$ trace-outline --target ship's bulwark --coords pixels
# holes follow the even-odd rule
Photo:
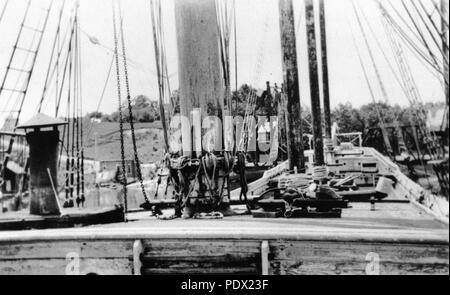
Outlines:
[[[93,226],[85,228],[59,229],[2,232],[0,236],[0,274],[85,274],[89,273],[106,274],[161,274],[178,273],[193,274],[197,273],[256,274],[266,273],[275,274],[449,274],[449,240],[448,221],[439,221],[438,214],[430,210],[439,207],[437,203],[431,204],[432,197],[428,195],[423,203],[418,202],[423,189],[402,175],[397,166],[371,148],[362,149],[380,161],[377,168],[382,173],[389,171],[399,180],[391,194],[381,203],[376,203],[374,209],[368,202],[352,203],[352,208],[344,210],[340,219],[272,219],[256,219],[249,216],[228,217],[224,220],[178,220],[164,221],[149,216],[148,212],[129,213],[129,223],[117,223]],[[261,193],[267,185],[267,181],[281,172],[273,168],[260,179],[250,184],[248,188],[256,194]],[[68,261],[79,259],[75,267],[68,267]],[[281,171],[287,168],[287,163],[282,163]],[[356,165],[347,165],[350,170]]]

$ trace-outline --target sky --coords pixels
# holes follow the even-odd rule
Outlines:
[[[352,37],[353,32],[378,100],[383,98],[358,24],[350,0],[325,0],[330,95],[331,107],[350,101],[355,107],[372,101],[358,58]],[[236,0],[238,84],[248,83],[258,88],[264,88],[266,81],[282,84],[282,76],[278,0]],[[105,89],[105,97],[98,107],[111,61],[113,44],[112,7],[110,0],[79,0],[79,14],[81,31],[82,95],[83,113],[98,110],[105,113],[116,111],[118,107],[116,83],[114,68]],[[129,68],[130,90],[133,97],[142,94],[154,100],[158,97],[157,81],[150,12],[150,0],[120,0],[123,13],[124,31]],[[25,102],[20,121],[25,121],[35,114],[41,97],[62,0],[54,0],[53,5]],[[0,23],[0,79],[3,79],[24,12],[27,0],[10,0],[4,17]],[[304,2],[300,0],[293,0],[297,42],[299,78],[301,103],[306,106],[310,104],[308,63],[307,56]],[[174,0],[162,0],[163,20],[171,88],[177,90],[178,82],[177,44],[175,35]],[[419,90],[425,102],[437,102],[444,101],[442,82],[434,75],[405,48],[406,55],[408,59]],[[388,103],[393,104],[409,104],[372,35],[367,35],[388,95]],[[357,6],[362,10],[387,56],[390,64],[394,65],[394,58],[381,23],[380,13],[374,0],[357,0]],[[48,0],[31,0],[30,16],[26,24],[34,26],[38,23],[42,26],[42,15],[49,2]],[[0,98],[0,123],[7,115],[2,111],[12,109],[15,101],[9,94],[1,93]],[[55,102],[55,93],[53,88],[45,98],[42,112],[54,116]],[[63,32],[67,26],[75,0],[66,0],[63,21]],[[232,81],[234,81],[234,39],[232,39],[231,50]],[[32,39],[32,32],[24,32],[23,42],[29,44]],[[258,58],[264,60],[259,74],[255,72]],[[89,36],[96,38],[101,45],[90,43]],[[25,56],[17,56],[17,65],[21,64]],[[60,114],[64,114],[66,106],[62,104]],[[315,2],[316,18],[318,13],[318,2]],[[1,9],[6,0],[0,0]],[[392,0],[395,6],[400,2]],[[390,0],[382,0],[385,4]]]

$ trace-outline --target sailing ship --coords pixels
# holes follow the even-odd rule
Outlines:
[[[252,144],[257,138],[255,115],[258,95],[251,90],[246,99],[245,113],[239,122],[234,121],[231,87],[230,40],[233,15],[231,1],[207,0],[174,0],[180,92],[179,113],[171,103],[161,6],[160,0],[150,0],[158,84],[160,113],[164,139],[165,154],[157,183],[144,179],[136,142],[121,5],[113,0],[113,26],[114,46],[110,72],[115,64],[119,109],[119,126],[121,158],[116,179],[121,188],[115,192],[105,191],[109,198],[99,198],[94,210],[87,205],[92,195],[84,188],[84,165],[80,46],[77,8],[75,4],[67,35],[58,46],[65,3],[61,8],[45,85],[37,115],[27,122],[18,124],[33,69],[20,71],[26,73],[25,88],[8,88],[7,81],[25,23],[29,3],[0,92],[10,91],[19,93],[19,109],[16,113],[15,131],[0,133],[10,138],[2,168],[2,180],[7,179],[5,170],[17,171],[19,182],[17,189],[1,201],[29,200],[28,209],[0,214],[0,273],[93,274],[235,273],[256,274],[364,274],[372,271],[384,274],[448,274],[448,200],[431,193],[407,177],[390,157],[393,153],[383,119],[380,127],[386,148],[386,156],[371,147],[363,147],[360,133],[339,133],[338,126],[331,123],[324,0],[319,0],[322,79],[319,75],[314,0],[304,0],[305,9],[312,122],[309,149],[305,148],[302,124],[293,0],[279,0],[280,30],[284,84],[279,89],[276,121],[262,120],[269,143],[268,165],[250,167]],[[425,145],[442,188],[448,190],[448,151],[436,144],[435,135],[426,128],[426,120],[402,53],[401,33],[383,2],[377,2],[401,69],[405,74],[401,83],[416,110],[418,133],[428,140]],[[68,99],[65,120],[56,119],[40,113],[54,74],[59,71],[61,62],[63,70],[56,79],[56,118],[59,114],[62,99]],[[124,122],[129,124],[136,181],[130,184],[125,159]],[[442,75],[448,99],[448,58],[429,65]],[[20,151],[22,169],[16,169],[9,163],[15,150]],[[366,264],[377,256],[379,268],[369,271]],[[65,168],[62,189],[58,186],[58,171]],[[255,180],[247,179],[252,169],[262,175]],[[360,13],[354,5],[355,14],[364,34]],[[29,49],[35,61],[40,47]],[[323,99],[325,129],[322,125],[321,90]],[[278,148],[283,140],[287,151],[285,155]],[[67,259],[79,261],[68,268]],[[372,57],[371,47],[365,36],[365,44]],[[443,39],[443,51],[448,50],[448,42]],[[384,89],[382,78],[377,75],[380,88]],[[424,8],[411,1],[417,11]],[[449,26],[443,20],[442,31]],[[362,58],[361,64],[364,74],[366,69]],[[445,16],[445,0],[441,12]]]

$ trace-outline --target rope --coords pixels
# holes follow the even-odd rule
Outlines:
[[[377,104],[376,100],[370,81],[367,73],[360,53],[357,44],[355,37],[351,28],[350,23],[348,26],[350,29],[353,40],[354,46],[356,50],[362,70],[372,99],[377,115],[379,119],[383,137],[384,142],[389,156],[392,156],[393,152],[392,148],[390,144],[389,139],[387,135],[387,131],[385,127],[384,119],[383,118],[380,110]]]
[[[447,67],[448,67],[449,63],[448,57],[445,53],[443,49],[442,50],[441,45],[436,38],[436,37],[429,25],[424,18],[422,14],[419,10],[417,6],[414,1],[411,0],[411,4],[412,3],[415,10],[419,16],[422,22],[425,26],[430,36],[437,47],[443,58],[443,60]],[[432,25],[435,31],[440,37],[441,33],[440,31],[437,27],[433,19],[428,13],[422,2],[419,1],[420,6],[422,10],[427,16]],[[444,41],[444,46],[446,46],[445,42]],[[445,40],[440,40],[443,41]]]
[[[407,97],[410,102],[413,111],[416,112],[415,105],[414,101],[420,101],[420,94],[417,89],[415,82],[408,64],[405,59],[402,49],[401,44],[396,41],[393,35],[389,29],[387,22],[382,20],[386,34],[390,43],[391,48],[394,54],[397,65],[400,70],[403,84],[402,88],[406,97]],[[410,122],[413,134],[414,143],[419,157],[420,163],[427,175],[427,170],[421,155],[421,150],[418,137],[417,136],[417,132],[411,115],[408,115],[409,122]],[[427,177],[427,181],[430,182],[428,176]]]
[[[166,93],[165,88],[165,84],[169,85],[169,78],[164,79],[162,75],[164,71],[167,76],[167,63],[165,53],[164,41],[162,23],[162,18],[160,1],[157,0],[156,5],[156,11],[155,9],[153,0],[150,1],[151,9],[152,23],[155,52],[156,63],[157,71],[159,96],[160,114],[163,130],[165,145],[165,151],[168,152],[169,150],[168,132],[167,123],[165,115],[164,102],[164,98]],[[170,85],[169,88],[169,97],[170,95]]]
[[[313,168],[312,179],[316,181],[320,181],[326,178],[327,178],[327,170],[326,166],[316,166],[314,167]]]
[[[425,110],[421,106],[421,102],[422,100],[419,93],[413,76],[412,76],[410,68],[403,55],[401,44],[396,41],[388,26],[386,22],[383,22],[386,33],[390,42],[391,48],[396,58],[395,60],[401,72],[401,76],[404,86],[405,95],[408,99],[410,103],[415,115],[419,120],[419,126],[423,134],[426,135],[426,124],[425,126],[426,117]],[[415,138],[417,150],[420,151],[420,147],[418,143],[418,139]],[[409,119],[412,127],[415,125],[410,116]],[[415,130],[414,132],[414,136],[417,137]]]
[[[443,71],[434,60],[430,60],[426,53],[422,51],[410,37],[406,33],[392,17],[387,11],[379,0],[377,0],[380,9],[381,9],[384,16],[395,30],[396,32],[402,39],[411,51],[418,59],[422,64],[423,62],[428,71],[430,66],[435,72],[430,72],[436,76],[436,72],[443,76]],[[421,42],[420,36],[413,32],[420,42]],[[400,13],[391,5],[395,11],[399,16]],[[405,23],[407,22],[401,17],[399,18]],[[448,86],[448,78],[444,81]]]
[[[106,79],[104,84],[102,90],[99,101],[96,108],[96,113],[98,112],[102,103],[106,92],[107,86],[109,82],[112,70],[113,64],[114,64],[115,56],[113,55],[108,69]],[[90,138],[93,129],[94,123],[92,122],[90,122],[88,131],[86,137],[86,138]]]
[[[434,159],[445,156],[444,150],[438,146],[438,141],[434,132],[430,132],[426,125],[427,117],[426,112],[422,106],[419,94],[416,88],[414,80],[410,72],[409,65],[404,60],[402,49],[400,44],[394,39],[387,26],[388,19],[386,10],[384,12],[380,4],[385,19],[384,26],[391,43],[391,47],[396,57],[397,64],[402,72],[402,78],[406,88],[410,90],[409,93],[405,93],[409,99],[415,116],[419,121],[419,129],[423,136],[425,141],[425,146],[430,156]],[[428,175],[427,170],[424,164],[420,149],[419,140],[411,116],[409,118],[413,131],[413,135],[416,147],[419,154],[419,159],[423,167],[426,174]],[[410,18],[418,32],[421,39],[429,52],[431,51],[422,32],[416,23],[404,2],[402,0],[402,3]],[[414,2],[411,1],[417,13],[427,28],[428,32],[432,37],[438,46],[430,29]],[[442,189],[444,190],[448,183],[442,182],[438,171],[435,169],[436,174],[438,177]],[[421,5],[422,9],[429,17],[436,29],[438,31],[433,21],[422,4]],[[434,60],[436,67],[439,67],[433,53],[429,53]],[[448,77],[444,75],[444,81],[448,86]],[[448,63],[448,58],[444,57],[444,62]],[[428,183],[430,184],[430,181],[427,176]]]
[[[50,59],[46,73],[46,77],[45,79],[44,86],[40,102],[39,101],[38,111],[40,114],[42,106],[48,87],[50,77],[51,67],[54,55],[55,50],[57,46],[57,41],[60,33],[61,23],[63,12],[65,5],[65,0],[64,0],[60,9],[58,22],[56,31],[55,36],[53,42],[52,49],[50,57]],[[59,58],[59,53],[58,55],[58,60]]]
[[[10,1],[6,0],[6,2],[4,4],[0,13],[0,24],[2,20],[5,12],[8,5],[8,2]]]
[[[430,1],[434,7],[434,11],[438,12],[440,19],[444,27],[446,27],[448,31],[449,29],[449,23],[446,16],[442,13],[441,9],[435,1],[431,0]],[[444,33],[443,31],[442,33]]]
[[[250,137],[250,131],[249,127],[250,117],[254,114],[257,95],[250,87],[250,91],[247,95],[246,100],[246,104],[244,120],[241,130],[241,134],[239,142],[236,147],[233,156],[236,156],[237,151],[247,151],[244,147],[246,143]],[[264,57],[265,47],[265,42],[266,40],[265,35],[268,30],[268,16],[265,19],[263,35],[260,41],[257,53],[257,60],[254,73],[252,79],[255,85],[259,84],[260,79],[261,75]]]
[[[435,55],[428,44],[427,40],[426,40],[424,35],[422,32],[422,31],[414,18],[411,12],[403,0],[401,0],[401,2],[407,14],[414,26],[421,39],[423,44],[428,52],[429,55],[432,59],[437,68],[441,69],[440,68],[438,61]]]
[[[352,6],[358,22],[360,30],[361,30],[363,38],[367,48],[372,65],[375,71],[376,76],[383,96],[384,102],[388,101],[387,91],[386,90],[377,66],[375,60],[373,53],[370,46],[363,26],[358,12],[356,8],[354,0],[352,2]]]
[[[225,95],[226,109],[229,116],[231,113],[231,90],[230,67],[230,56],[229,49],[231,29],[232,20],[234,19],[233,15],[235,11],[235,0],[232,1],[231,8],[227,6],[229,2],[226,0],[216,0],[216,11],[218,28],[219,40],[219,45],[221,56],[222,67],[224,79],[225,89]]]
[[[368,50],[373,67],[374,67],[378,83],[380,87],[383,97],[385,103],[388,103],[388,97],[386,89],[383,81],[380,74],[377,66],[370,46],[367,38],[366,33],[362,24],[361,19],[356,8],[355,1],[352,1],[352,6],[358,22],[360,28],[364,38],[366,46]],[[402,131],[399,125],[398,120],[398,113],[395,119],[394,117],[394,125],[396,126],[398,141],[399,139],[399,145],[401,148],[406,150],[406,146]],[[361,10],[362,15],[365,16],[363,11]]]
[[[55,117],[59,117],[58,116],[60,105],[61,100],[63,92],[63,89],[66,79],[65,79],[67,71],[67,68],[73,48],[72,40],[75,32],[75,17],[74,19],[71,26],[71,30],[69,42],[67,52],[66,58],[64,64],[62,80],[59,91],[59,96],[56,104],[55,113]]]

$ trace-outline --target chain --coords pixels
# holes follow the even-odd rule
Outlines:
[[[118,51],[118,45],[117,30],[116,19],[115,6],[113,1],[112,9],[113,8],[114,44],[114,51],[116,68],[117,88],[118,93],[119,113],[120,142],[121,148],[122,169],[123,179],[124,206],[124,217],[127,222],[127,212],[128,208],[127,203],[127,182],[125,162],[124,140],[123,131],[123,117],[122,113],[121,92],[121,88],[120,73]]]
[[[140,163],[137,148],[135,134],[131,100],[130,93],[128,74],[127,65],[127,61],[125,49],[125,45],[123,27],[123,23],[120,6],[119,2],[120,28],[121,40],[123,63],[125,77],[125,81],[127,96],[128,107],[130,128],[131,132],[133,148],[135,164],[136,164],[136,171],[137,175],[145,202],[148,204],[149,202],[143,181]]]

